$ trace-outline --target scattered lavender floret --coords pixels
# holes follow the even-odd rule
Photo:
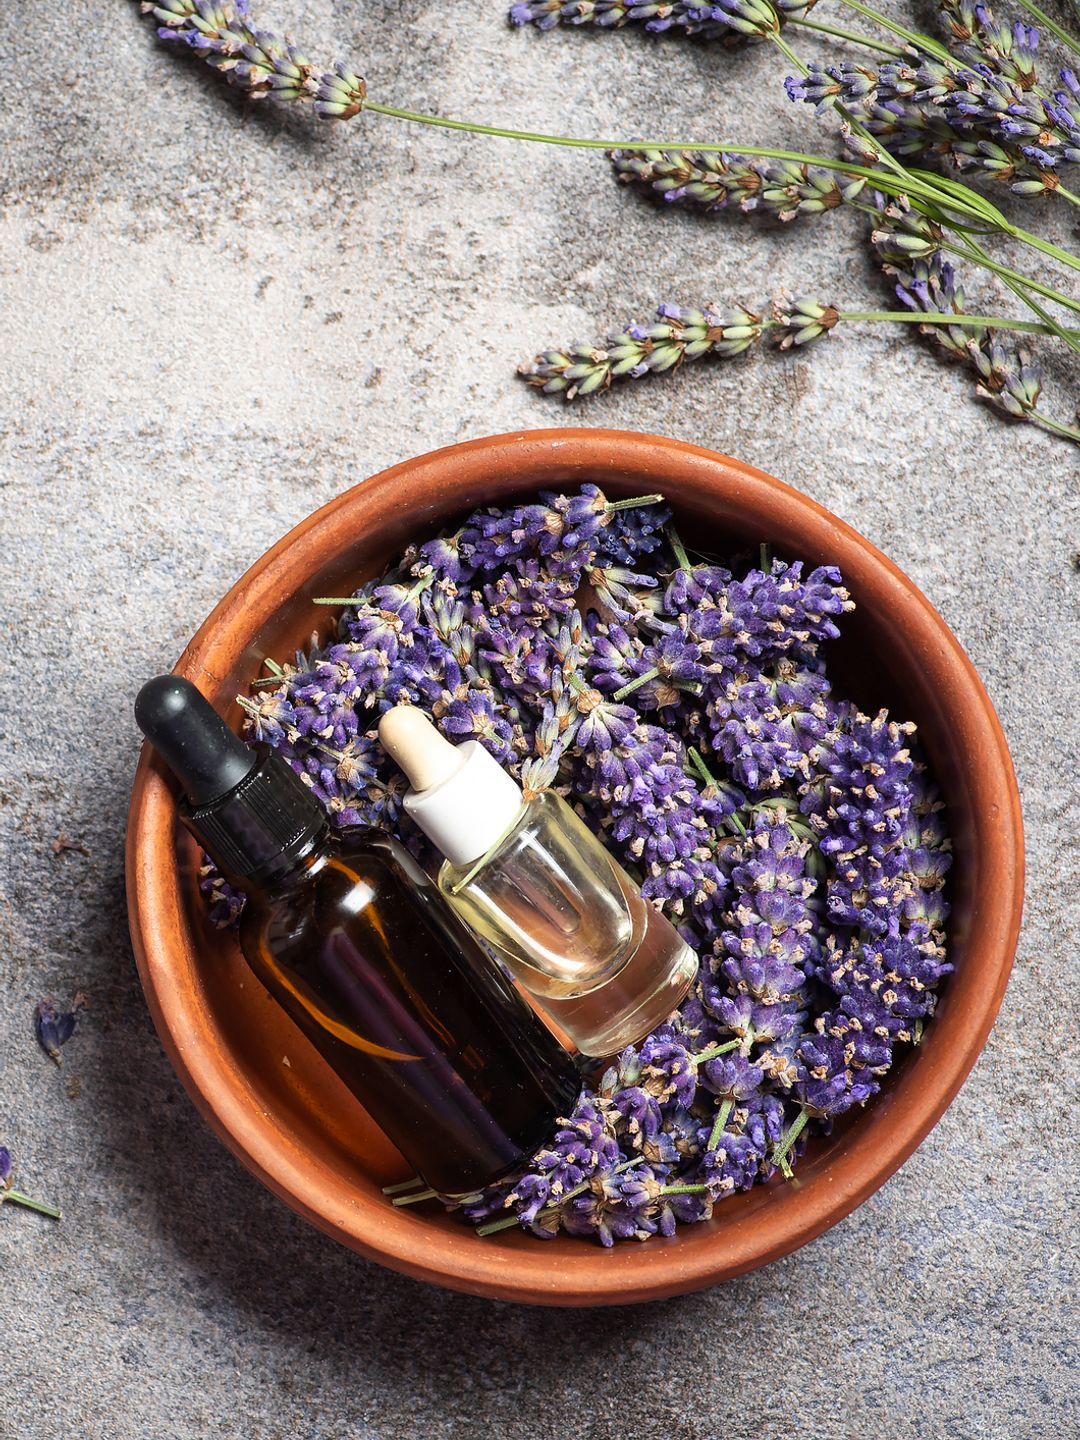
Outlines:
[[[34,1029],[37,1040],[42,1049],[58,1067],[62,1062],[61,1049],[71,1038],[75,1032],[80,1014],[89,1006],[86,997],[81,992],[75,995],[70,1010],[65,1011],[59,1008],[51,996],[38,1001],[35,1007]]]
[[[420,705],[452,741],[478,740],[531,792],[554,786],[565,794],[702,957],[698,980],[669,1022],[613,1059],[523,1173],[456,1204],[482,1235],[517,1226],[542,1239],[563,1233],[613,1245],[705,1220],[728,1195],[790,1172],[812,1137],[879,1090],[898,1046],[918,1042],[946,973],[944,889],[950,858],[942,805],[913,746],[913,726],[863,712],[832,690],[824,655],[853,605],[837,571],[763,555],[755,561],[691,561],[659,495],[622,502],[588,483],[574,494],[544,493],[528,503],[474,512],[456,531],[409,548],[396,568],[333,602],[342,612],[334,634],[260,680],[243,699],[250,739],[277,748],[323,803],[333,824],[384,823],[428,862],[435,862],[401,809],[402,781],[377,744],[377,717],[394,703]],[[242,899],[208,866],[200,879],[215,921],[234,922]]]

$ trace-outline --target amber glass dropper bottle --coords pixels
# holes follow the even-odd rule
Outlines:
[[[164,675],[146,683],[135,704],[137,723],[184,786],[180,817],[230,880],[248,896],[239,931],[242,949],[253,970],[430,1187],[446,1197],[467,1195],[523,1166],[576,1099],[580,1082],[572,1060],[489,959],[404,846],[382,831],[364,828],[333,835],[321,805],[283,759],[264,746],[254,751],[227,727],[193,683]]]

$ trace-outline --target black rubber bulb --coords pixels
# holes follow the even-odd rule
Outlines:
[[[183,678],[167,674],[150,679],[142,688],[135,701],[135,717],[140,729],[178,778],[192,807],[196,809],[216,801],[234,789],[258,764],[258,757],[224,722],[194,684]]]

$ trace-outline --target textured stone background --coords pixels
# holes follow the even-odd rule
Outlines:
[[[713,1292],[636,1311],[540,1313],[440,1293],[365,1264],[314,1233],[260,1188],[205,1130],[164,1058],[145,1011],[127,943],[121,873],[125,807],[137,749],[128,703],[142,678],[168,665],[222,592],[281,532],[350,483],[408,454],[481,433],[558,423],[565,412],[512,382],[512,363],[538,346],[644,315],[658,299],[766,301],[779,284],[861,308],[883,304],[884,291],[862,254],[858,216],[779,226],[658,214],[611,186],[602,158],[418,130],[376,117],[338,129],[275,110],[251,111],[195,66],[169,59],[129,0],[27,0],[0,8],[2,112],[0,575],[0,1127],[26,1189],[64,1204],[60,1227],[13,1208],[0,1215],[0,1380],[4,1431],[37,1440],[164,1437],[630,1437],[1020,1437],[1076,1432],[1076,1245],[1067,1178],[1075,1163],[1075,1064],[1076,879],[1062,842],[1077,833],[1077,452],[1031,428],[1011,428],[973,401],[968,383],[905,333],[857,328],[794,363],[771,356],[633,386],[565,413],[567,421],[659,431],[729,450],[791,481],[856,525],[916,579],[962,638],[997,702],[1021,774],[1032,874],[1018,966],[986,1053],[953,1109],[904,1170],[856,1214],[800,1254]],[[312,56],[354,55],[376,99],[583,133],[795,139],[814,124],[780,99],[775,57],[615,36],[510,34],[498,0],[408,6],[340,0],[265,0],[266,19],[290,23]],[[30,1038],[33,1001],[86,989],[94,1007],[57,1072]],[[53,855],[60,830],[90,851]],[[1064,366],[1053,401],[1069,416]]]

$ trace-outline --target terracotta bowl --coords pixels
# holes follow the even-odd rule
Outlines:
[[[1019,797],[1003,733],[977,674],[945,623],[910,580],[855,531],[801,494],[737,460],[668,439],[604,430],[547,430],[472,441],[402,463],[354,487],[304,521],[259,560],[224,598],[186,649],[176,669],[196,682],[233,724],[241,720],[234,698],[260,671],[264,657],[286,657],[333,621],[310,597],[346,593],[381,570],[406,546],[476,505],[593,480],[614,497],[662,491],[676,509],[680,532],[696,546],[721,553],[765,539],[782,555],[838,565],[857,604],[831,654],[836,683],[869,711],[887,704],[901,718],[914,720],[947,802],[956,858],[951,877],[953,974],[921,1047],[905,1055],[881,1096],[807,1151],[793,1183],[770,1183],[721,1202],[711,1222],[682,1228],[675,1237],[604,1249],[571,1238],[542,1242],[514,1231],[483,1239],[433,1205],[393,1210],[380,1189],[408,1174],[398,1154],[249,973],[232,938],[209,928],[197,890],[196,850],[178,824],[173,788],[145,749],[135,779],[126,845],[130,926],[142,984],[165,1048],[203,1116],[247,1167],[300,1214],[355,1251],[410,1275],[474,1294],[531,1303],[586,1306],[642,1301],[698,1289],[762,1265],[812,1240],[870,1196],[912,1153],[952,1101],[986,1040],[1006,985],[1021,917],[1023,852]]]

